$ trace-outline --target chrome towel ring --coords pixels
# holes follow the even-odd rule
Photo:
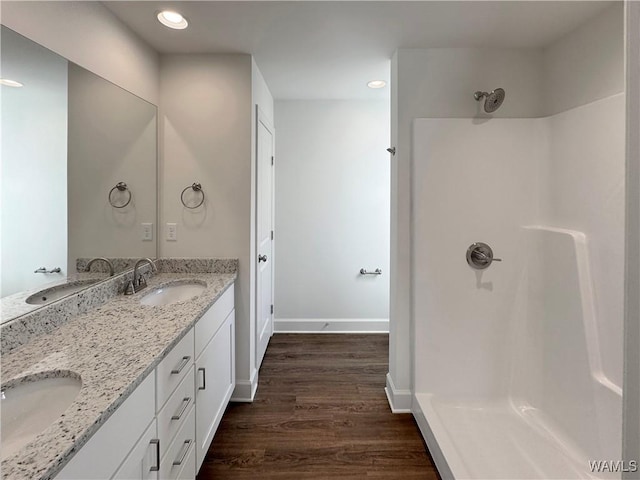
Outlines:
[[[205,197],[204,192],[200,183],[193,183],[192,185],[188,186],[182,191],[181,196],[181,201],[184,206],[189,209],[196,209],[204,203]],[[184,195],[190,188],[195,192],[200,192],[201,196],[200,202],[193,206],[189,206],[185,201]]]
[[[128,188],[126,183],[122,182],[118,182],[110,191],[108,197],[109,202],[112,207],[117,208],[123,208],[127,206],[131,202],[132,196],[131,192]],[[128,197],[125,203],[119,204],[115,203],[112,199],[112,194],[116,189],[120,192],[127,192]]]

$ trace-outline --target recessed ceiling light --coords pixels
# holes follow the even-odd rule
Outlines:
[[[23,87],[23,84],[19,82],[9,79],[0,78],[0,85],[19,88],[19,87]]]
[[[374,80],[369,82],[368,81],[367,85],[369,88],[376,89],[382,88],[386,86],[386,81],[382,80]]]
[[[157,16],[159,22],[168,27],[174,29],[183,29],[187,28],[188,24],[187,20],[179,13],[174,11],[166,10],[158,13]]]

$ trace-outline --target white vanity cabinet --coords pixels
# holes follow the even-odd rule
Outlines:
[[[70,461],[55,478],[59,480],[84,480],[97,479],[101,480],[113,478],[121,465],[126,466],[127,472],[136,471],[136,476],[128,478],[157,479],[159,453],[157,440],[156,421],[154,416],[155,394],[155,372],[152,372],[131,394]],[[147,471],[143,473],[143,466]]]
[[[134,480],[193,480],[203,461],[235,386],[235,331],[234,290],[232,285],[207,311],[189,331],[162,360],[155,369],[131,394],[58,474],[56,480],[90,480],[95,479]]]
[[[235,386],[235,325],[234,290],[232,286],[205,314],[195,325],[195,350],[196,360],[195,364],[196,390],[196,472],[200,469]]]

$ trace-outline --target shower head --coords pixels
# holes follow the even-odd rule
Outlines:
[[[501,88],[498,88],[490,93],[478,91],[474,92],[474,98],[478,101],[485,97],[484,109],[486,113],[492,113],[496,111],[502,104],[505,98],[505,90]]]

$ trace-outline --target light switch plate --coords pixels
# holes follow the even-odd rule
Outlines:
[[[167,241],[177,241],[177,224],[175,223],[167,223],[167,233],[166,237]]]
[[[153,239],[153,224],[151,223],[143,223],[141,224],[142,230],[142,241],[152,241]]]

